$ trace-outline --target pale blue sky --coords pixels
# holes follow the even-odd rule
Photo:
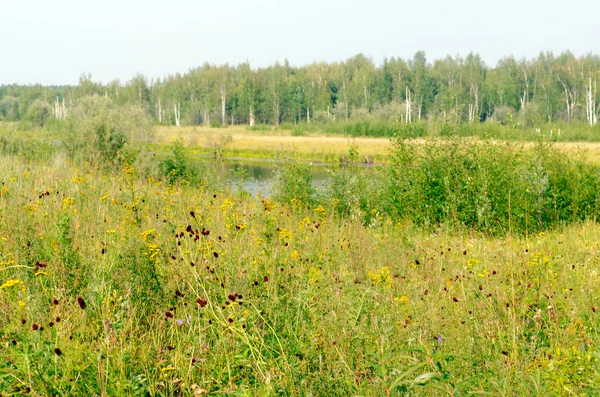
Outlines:
[[[558,52],[569,49],[577,55],[600,51],[600,2],[591,0],[514,0],[496,1],[474,0],[368,0],[306,0],[302,1],[264,0],[171,0],[167,1],[145,0],[0,0],[0,84],[19,83],[76,84],[81,73],[91,73],[93,80],[107,82],[116,78],[126,81],[139,72],[150,78],[187,71],[206,62],[235,64],[248,60],[252,67],[265,66],[287,58],[293,66],[319,61],[340,61],[361,52],[380,64],[384,57],[400,56],[408,59],[418,50],[425,50],[428,60],[459,54],[464,56],[471,51],[479,53],[490,66],[500,58],[511,54],[518,58],[537,56],[542,49]]]

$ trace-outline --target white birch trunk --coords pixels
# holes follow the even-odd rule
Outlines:
[[[249,110],[249,124],[251,127],[255,125],[254,111],[252,107],[250,107]]]
[[[158,117],[159,123],[163,124],[162,123],[163,119],[162,118],[162,111],[161,100],[159,96],[158,101]]]
[[[591,127],[597,123],[596,105],[595,97],[596,99],[596,79],[592,86],[592,80],[590,75],[586,95],[586,114],[588,122]]]
[[[220,86],[221,100],[221,117],[222,125],[226,125],[226,116],[225,112],[226,98],[225,88],[223,83],[222,82]]]
[[[411,93],[411,92],[407,85],[405,88],[406,95],[406,99],[405,104],[406,104],[405,123],[407,124],[412,122],[412,116],[411,111],[412,113]]]
[[[174,104],[174,109],[175,123],[177,127],[180,127],[180,102],[177,102],[177,104]]]

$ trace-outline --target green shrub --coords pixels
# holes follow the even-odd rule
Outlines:
[[[408,219],[419,225],[433,226],[443,224],[459,225],[481,231],[493,233],[503,233],[509,231],[520,233],[529,233],[556,227],[561,224],[595,218],[599,212],[600,179],[597,167],[564,155],[552,147],[540,144],[533,149],[510,144],[481,143],[477,144],[454,141],[435,141],[420,145],[410,145],[399,139],[396,143],[388,170],[387,212],[396,219]]]
[[[30,105],[27,111],[26,115],[26,119],[34,124],[39,127],[43,127],[45,123],[52,115],[52,107],[45,101],[37,99]]]
[[[301,207],[309,207],[315,204],[315,198],[316,191],[312,182],[312,164],[292,159],[286,159],[278,169],[274,178],[274,182],[273,186],[274,196],[278,201]]]
[[[85,161],[107,165],[117,165],[134,161],[142,143],[148,141],[153,135],[152,123],[143,110],[137,106],[115,106],[109,98],[94,96],[85,98],[72,110],[65,124],[62,136],[65,142],[70,157],[74,160]]]
[[[172,184],[178,181],[185,180],[189,182],[197,182],[198,178],[198,171],[191,166],[185,150],[182,138],[178,138],[171,146],[172,154],[173,155],[164,160],[160,161],[159,166],[162,174],[166,179],[168,183]]]

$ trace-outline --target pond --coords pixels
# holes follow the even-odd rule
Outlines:
[[[274,177],[280,163],[275,160],[240,158],[226,158],[216,161],[212,158],[199,158],[198,160],[214,169],[220,178],[231,183],[234,189],[241,188],[254,195],[259,194],[265,196],[271,194],[273,185]],[[338,165],[322,163],[312,163],[313,184],[317,190],[321,189],[329,184],[330,176],[328,170]],[[372,164],[361,164],[360,167],[372,167]]]

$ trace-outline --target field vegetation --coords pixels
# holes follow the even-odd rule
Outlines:
[[[311,182],[311,164],[290,156],[280,164],[272,197],[252,196],[242,189],[232,190],[209,170],[191,161],[185,139],[175,140],[161,157],[146,149],[157,135],[139,108],[114,107],[107,99],[95,98],[92,106],[59,123],[51,123],[34,135],[14,131],[0,138],[0,389],[3,395],[288,395],[592,395],[600,393],[599,276],[599,169],[583,156],[566,155],[548,143],[535,144],[423,138],[418,146],[401,134],[390,143],[386,166],[367,171],[355,166],[362,158],[361,148],[349,142],[344,166],[331,167],[331,184],[317,192]]]

